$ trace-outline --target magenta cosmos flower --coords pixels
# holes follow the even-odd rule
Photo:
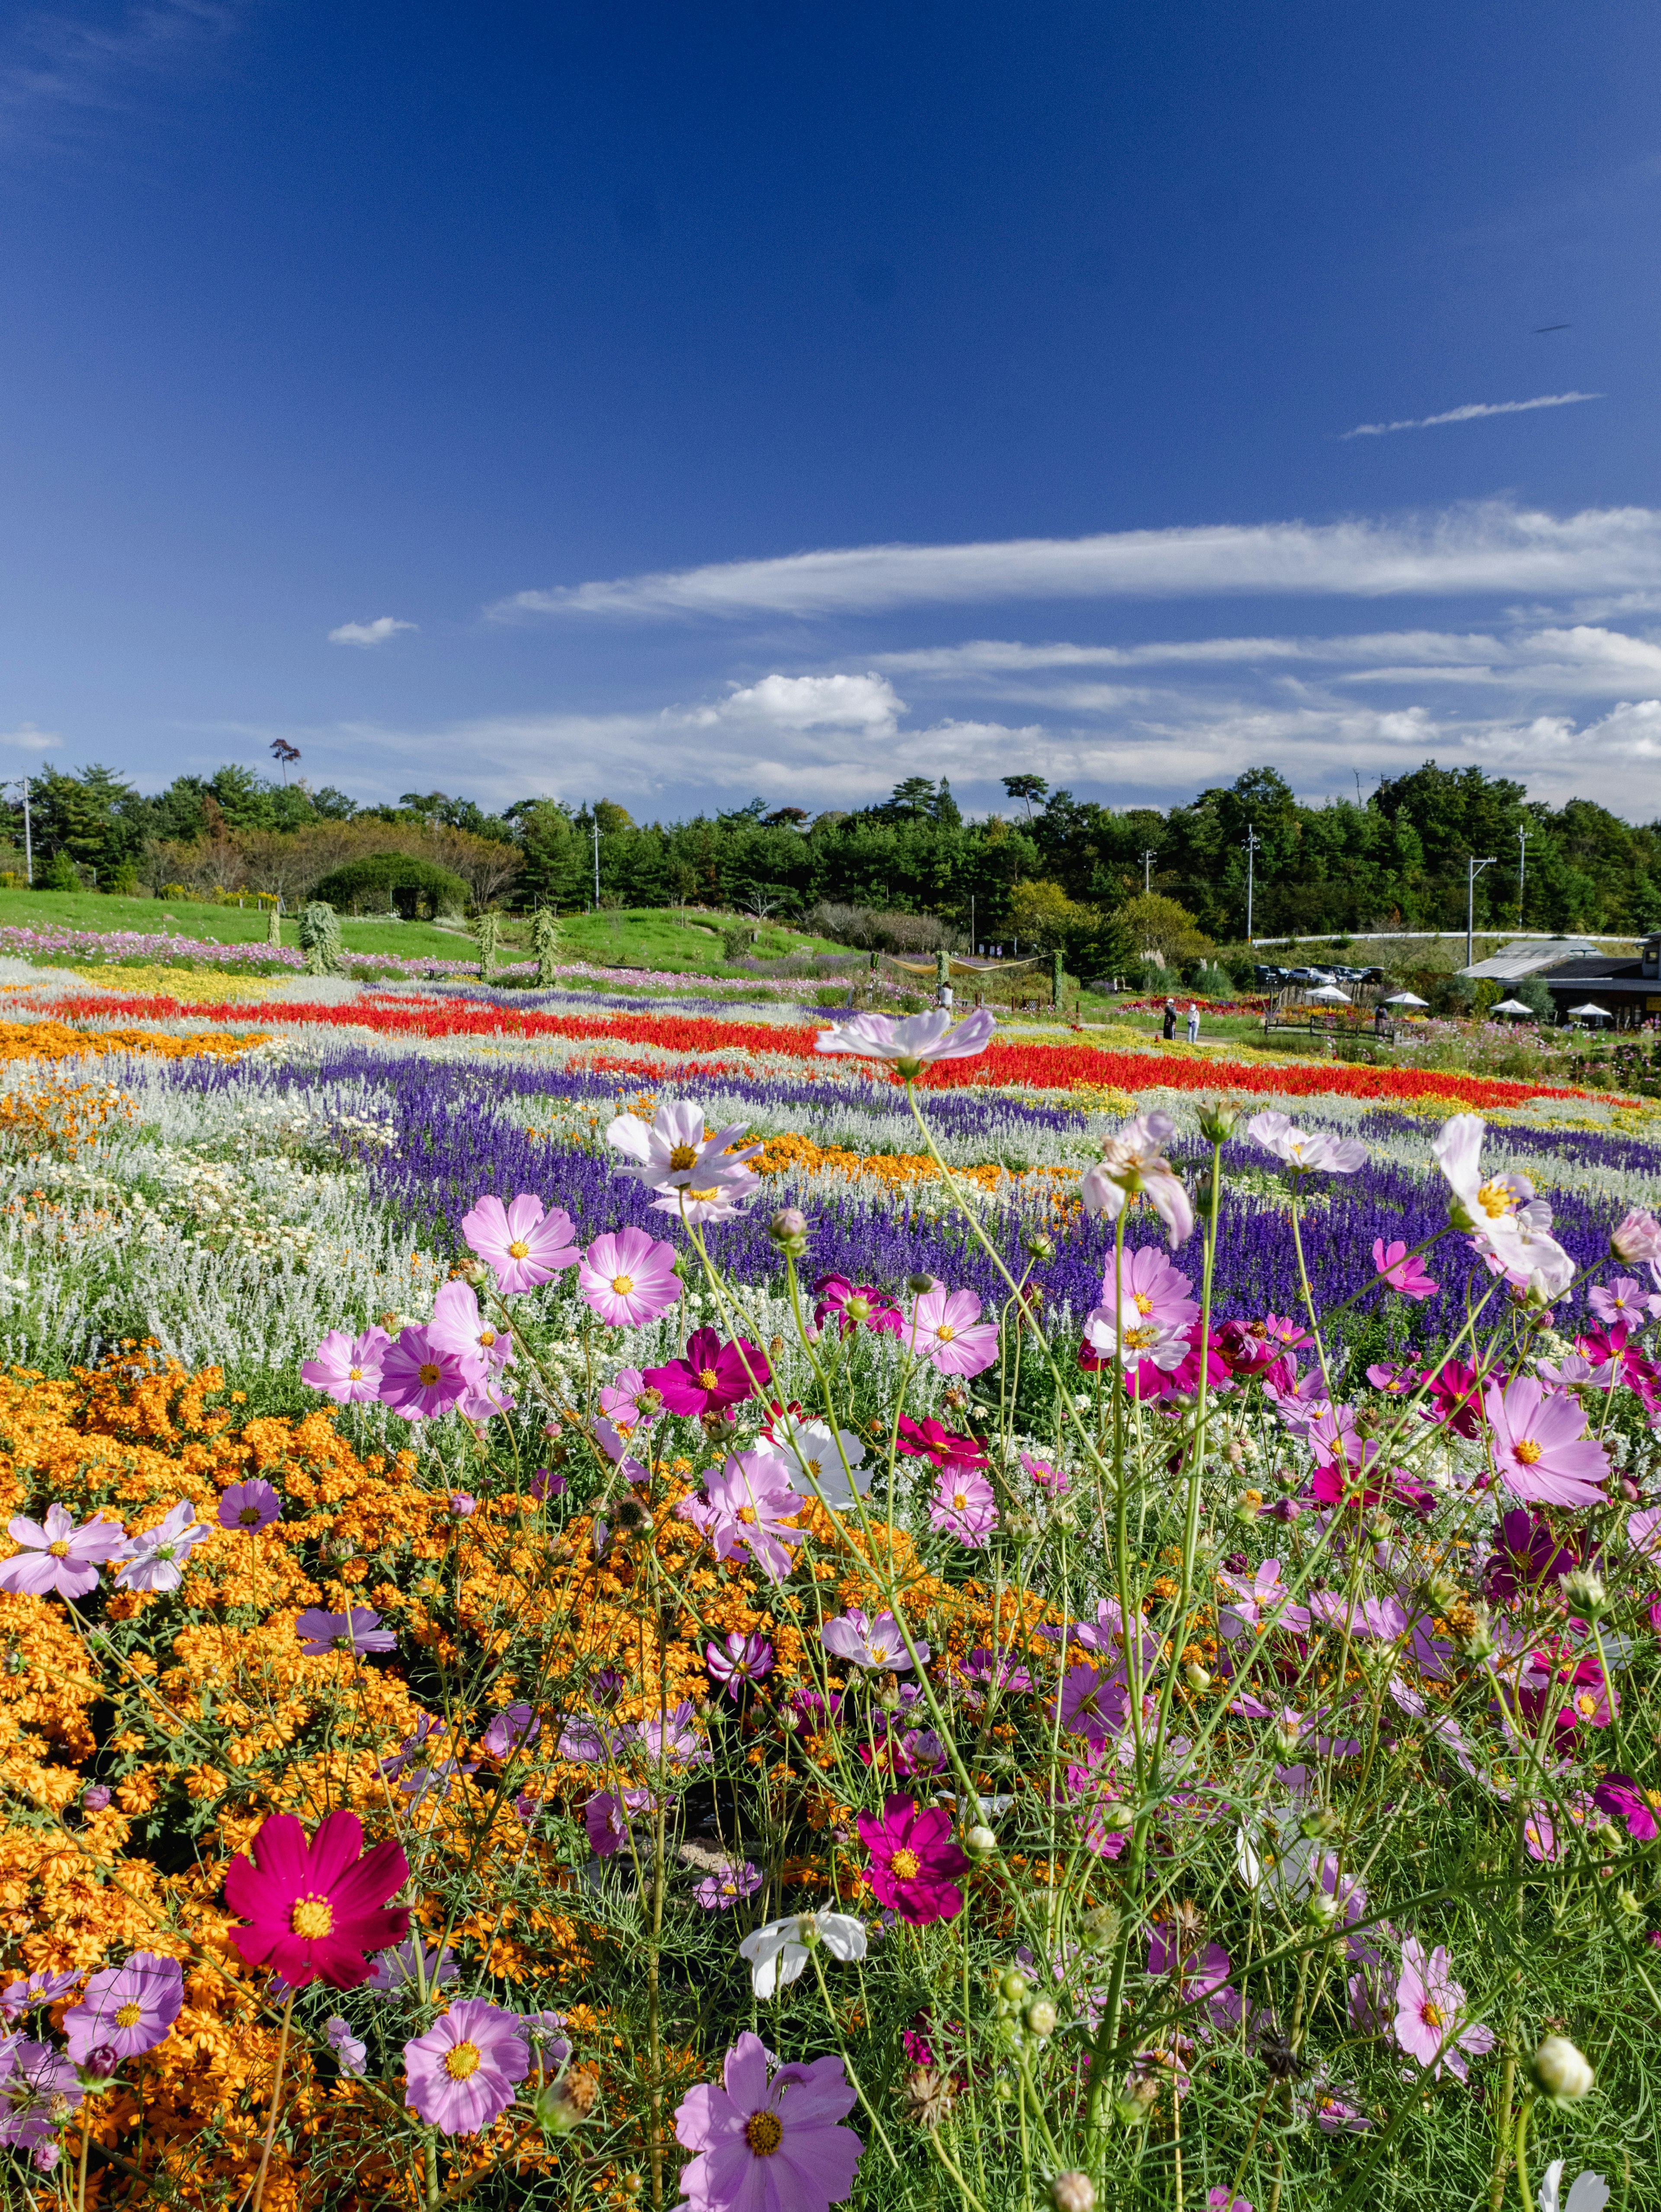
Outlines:
[[[1433,2067],[1439,2076],[1444,2064],[1463,2081],[1468,2074],[1463,2054],[1479,2056],[1492,2049],[1496,2039],[1493,2032],[1476,2021],[1463,2025],[1465,1991],[1450,1975],[1446,1950],[1439,1945],[1428,1956],[1416,1939],[1409,1937],[1403,1942],[1402,1970],[1396,1993],[1395,2038],[1402,2049],[1422,2065]]]
[[[464,1357],[438,1340],[432,1330],[409,1326],[385,1352],[378,1397],[392,1411],[409,1419],[432,1418],[448,1413],[472,1393],[479,1376],[479,1362]]]
[[[983,1548],[998,1523],[995,1492],[986,1477],[976,1470],[958,1467],[941,1472],[929,1501],[929,1522],[937,1532],[951,1534],[969,1548]]]
[[[928,1457],[934,1466],[952,1469],[984,1468],[988,1463],[988,1453],[976,1438],[951,1432],[931,1417],[920,1424],[902,1414],[897,1425],[897,1444],[901,1454]]]
[[[279,1494],[269,1483],[255,1479],[230,1485],[222,1496],[216,1516],[222,1528],[259,1533],[281,1517],[282,1502]]]
[[[371,1402],[379,1397],[383,1358],[392,1341],[386,1330],[373,1325],[356,1338],[343,1329],[332,1331],[322,1340],[312,1358],[301,1364],[301,1380],[342,1404]]]
[[[324,1818],[309,1843],[300,1821],[289,1814],[268,1817],[253,1841],[253,1859],[234,1858],[226,1872],[226,1903],[251,1924],[231,1930],[232,1939],[249,1965],[269,1964],[295,1990],[319,1977],[334,1988],[351,1988],[369,1978],[367,1954],[395,1944],[408,1932],[410,1909],[386,1904],[410,1875],[405,1855],[396,1841],[387,1838],[363,1855],[362,1826],[355,1813],[340,1808]]]
[[[855,1054],[891,1061],[903,1079],[911,1082],[934,1061],[977,1056],[990,1042],[996,1023],[991,1012],[979,1008],[953,1027],[950,1012],[941,1009],[899,1020],[878,1013],[861,1013],[818,1034],[814,1048],[819,1053]]]
[[[1491,1384],[1483,1399],[1490,1429],[1490,1448],[1494,1468],[1502,1483],[1524,1503],[1544,1502],[1579,1508],[1602,1502],[1602,1484],[1610,1465],[1605,1449],[1585,1435],[1586,1414],[1576,1396],[1565,1391],[1548,1395],[1536,1377],[1518,1375],[1502,1389]]]
[[[0,1589],[19,1594],[79,1598],[95,1588],[99,1580],[98,1565],[126,1552],[129,1540],[120,1523],[98,1516],[77,1527],[65,1508],[55,1502],[47,1507],[43,1525],[19,1515],[8,1523],[8,1533],[23,1549],[0,1564]]]
[[[759,2038],[747,2031],[739,2036],[724,2061],[722,2086],[700,2085],[690,2091],[675,2112],[675,2131],[682,2146],[698,2154],[679,2176],[684,2212],[824,2212],[849,2196],[863,2147],[855,2131],[839,2124],[856,2100],[838,2056],[781,2066],[769,2082],[770,2055]]]
[[[423,2035],[403,2046],[409,2100],[422,2118],[447,2135],[477,2134],[493,2124],[508,2108],[529,2068],[528,2045],[516,2017],[484,1999],[460,1999]]]
[[[904,1325],[900,1308],[885,1293],[870,1285],[855,1285],[841,1275],[829,1275],[818,1283],[813,1318],[816,1328],[823,1329],[828,1318],[835,1314],[840,1331],[844,1337],[854,1335],[861,1324],[872,1331],[900,1334]]]
[[[1378,1278],[1401,1294],[1419,1302],[1433,1295],[1440,1285],[1426,1273],[1421,1255],[1409,1255],[1409,1248],[1400,1239],[1386,1244],[1383,1239],[1377,1239],[1372,1246],[1372,1257]]]
[[[700,1418],[710,1413],[721,1413],[751,1396],[771,1379],[769,1361],[758,1349],[742,1338],[723,1344],[715,1330],[703,1327],[688,1339],[684,1357],[645,1372],[645,1382],[659,1392],[666,1408],[674,1414]]]
[[[69,2057],[83,2066],[94,2051],[112,2051],[117,2060],[136,2057],[165,2040],[183,2005],[183,1974],[178,1960],[143,1950],[133,1954],[123,1966],[94,1973],[78,2002],[67,2012],[63,2021]]]
[[[598,1237],[580,1257],[578,1279],[580,1295],[601,1320],[610,1326],[640,1327],[657,1318],[682,1296],[681,1285],[674,1272],[675,1248],[650,1237],[644,1231],[633,1226]]]
[[[881,1904],[896,1911],[903,1920],[919,1925],[959,1915],[964,1898],[954,1878],[966,1871],[969,1863],[952,1837],[952,1816],[940,1807],[920,1811],[912,1798],[896,1795],[886,1799],[881,1817],[862,1812],[858,1817],[859,1832],[873,1861],[865,1877]]]
[[[1661,1793],[1641,1790],[1629,1777],[1612,1773],[1604,1778],[1592,1793],[1597,1808],[1612,1819],[1621,1821],[1634,1838],[1644,1843],[1653,1839],[1661,1830],[1658,1812],[1661,1812]]]
[[[969,1376],[983,1370],[997,1357],[998,1333],[995,1324],[980,1322],[981,1300],[969,1291],[949,1291],[941,1287],[923,1293],[916,1301],[907,1318],[905,1337],[912,1351],[944,1374]]]
[[[737,1700],[745,1685],[761,1680],[772,1669],[776,1653],[771,1641],[758,1632],[746,1635],[735,1631],[726,1637],[723,1645],[709,1640],[705,1646],[706,1668],[713,1681],[724,1686],[729,1696]]]
[[[572,1221],[562,1209],[546,1212],[539,1198],[521,1192],[506,1206],[496,1196],[483,1197],[461,1221],[462,1235],[472,1250],[492,1267],[502,1294],[527,1291],[551,1279],[555,1273],[576,1264],[578,1258]]]

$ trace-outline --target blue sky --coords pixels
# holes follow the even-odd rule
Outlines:
[[[946,775],[966,805],[1001,803],[1000,775],[1030,769],[1111,804],[1165,803],[1267,762],[1305,794],[1348,793],[1433,755],[1522,775],[1543,797],[1584,793],[1639,820],[1661,814],[1660,16],[1623,4],[1146,5],[733,0],[684,6],[70,0],[1,22],[0,774],[101,758],[145,785],[295,742],[307,775],[374,798],[417,788],[618,799],[642,818],[708,804],[859,805],[907,774]]]

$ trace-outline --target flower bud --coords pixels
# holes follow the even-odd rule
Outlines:
[[[492,1272],[484,1261],[476,1257],[471,1257],[459,1261],[453,1272],[455,1275],[475,1287],[484,1285],[491,1280]]]
[[[1116,2108],[1123,2124],[1128,2128],[1147,2124],[1153,2116],[1159,2100],[1159,2084],[1152,2079],[1143,2076],[1133,2076],[1127,2082],[1123,2090],[1116,2100]]]
[[[1054,1256],[1056,1247],[1054,1238],[1043,1231],[1030,1231],[1023,1237],[1023,1249],[1029,1256],[1038,1261],[1047,1261]]]
[[[550,2135],[570,2134],[581,2123],[584,2114],[564,2077],[547,2086],[538,2094],[533,2101],[532,2109],[540,2125]]]
[[[1299,1824],[1302,1835],[1308,1840],[1320,1840],[1330,1838],[1337,1832],[1340,1825],[1339,1814],[1331,1806],[1314,1808],[1304,1816]]]
[[[449,1502],[449,1509],[452,1517],[458,1519],[465,1519],[472,1516],[477,1507],[477,1501],[471,1494],[461,1492],[451,1492]]]
[[[874,1701],[883,1710],[891,1711],[897,1710],[901,1701],[900,1688],[897,1675],[888,1672],[879,1678],[874,1694]]]
[[[805,1213],[797,1207],[782,1208],[772,1217],[768,1227],[768,1236],[776,1247],[793,1257],[801,1257],[808,1247],[809,1224]]]
[[[1590,1620],[1597,1619],[1607,1607],[1607,1590],[1602,1579],[1591,1568],[1583,1565],[1573,1570],[1562,1579],[1561,1589],[1573,1611]]]
[[[1202,1105],[1199,1110],[1198,1123],[1201,1134],[1209,1144],[1220,1145],[1226,1141],[1233,1133],[1238,1117],[1238,1109],[1219,1102]]]
[[[1212,1687],[1213,1676],[1203,1666],[1195,1662],[1189,1662],[1183,1667],[1184,1680],[1189,1689],[1197,1694],[1203,1694]]]
[[[1024,2016],[1025,2023],[1030,2033],[1043,2040],[1054,2033],[1058,2022],[1058,2014],[1055,2004],[1049,1998],[1037,1998],[1027,2006]]]
[[[1340,1909],[1338,1901],[1323,1888],[1317,1888],[1311,1893],[1305,1905],[1305,1916],[1311,1926],[1320,1930],[1329,1929],[1337,1919]]]
[[[1460,1585],[1445,1569],[1438,1568],[1427,1578],[1426,1593],[1433,1607],[1439,1612],[1444,1612],[1457,1601],[1461,1594]]]
[[[1088,2175],[1077,2170],[1070,2170],[1056,2175],[1051,2185],[1051,2202],[1056,2212],[1093,2212],[1097,2199],[1094,2185]]]
[[[1554,2103],[1562,2107],[1584,2099],[1592,2089],[1595,2080],[1593,2068],[1576,2046],[1565,2037],[1552,2034],[1542,2043],[1536,2052],[1530,2069],[1538,2089]]]
[[[111,1802],[113,1793],[106,1785],[92,1784],[82,1792],[82,1803],[83,1810],[89,1813],[98,1812],[106,1808]]]
[[[104,2043],[93,2047],[88,2052],[85,2066],[86,2072],[96,2077],[110,2077],[117,2073],[119,2062],[118,2054],[113,2044]]]
[[[1242,1522],[1249,1525],[1257,1518],[1262,1511],[1263,1503],[1262,1492],[1256,1488],[1248,1488],[1242,1492],[1236,1501],[1234,1508],[1235,1517]]]
[[[1008,1967],[1000,1976],[998,1986],[999,1995],[1008,2003],[1019,2003],[1027,1996],[1030,1985],[1024,1976],[1015,1967]]]
[[[926,1273],[914,1273],[908,1275],[905,1286],[915,1296],[924,1295],[934,1286],[935,1278]]]
[[[962,1846],[966,1855],[973,1861],[984,1862],[996,1854],[997,1839],[993,1829],[983,1824],[977,1824],[970,1828],[963,1837]]]

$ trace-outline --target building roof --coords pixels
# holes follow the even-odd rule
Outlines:
[[[1641,961],[1621,961],[1601,957],[1568,961],[1542,977],[1553,997],[1576,996],[1589,991],[1609,997],[1661,996],[1661,978],[1653,974],[1646,976]]]
[[[1566,960],[1588,957],[1623,957],[1619,954],[1599,956],[1599,948],[1585,938],[1562,937],[1522,939],[1501,947],[1498,952],[1459,971],[1467,976],[1514,981],[1557,967]]]

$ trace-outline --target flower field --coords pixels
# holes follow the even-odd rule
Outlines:
[[[996,1034],[989,1018],[752,1012],[420,981],[203,996],[127,987],[96,958],[8,988],[0,1029],[0,2134],[7,2203],[226,2207],[650,2206],[712,2212],[1139,2208],[1639,2208],[1661,2202],[1648,2089],[1660,2051],[1661,1125],[1638,1103],[1439,1072],[1195,1059]]]

